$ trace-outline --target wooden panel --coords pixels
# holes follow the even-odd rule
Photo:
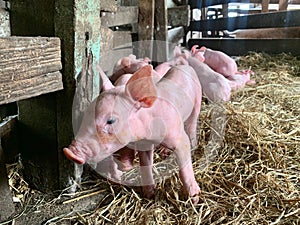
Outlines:
[[[245,55],[250,51],[261,52],[265,52],[271,54],[278,54],[284,52],[288,53],[289,52],[296,56],[300,56],[300,38],[290,39],[228,39],[224,38],[220,39],[216,38],[205,38],[201,39],[190,39],[188,42],[188,47],[190,48],[194,45],[205,46],[212,49],[220,50],[224,52],[229,55]]]
[[[175,27],[180,26],[189,26],[190,20],[190,9],[189,5],[182,5],[184,6],[180,6],[169,8],[168,9],[168,25],[171,26]]]
[[[285,11],[264,13],[244,16],[224,18],[222,18],[211,20],[191,21],[190,28],[188,29],[195,31],[208,31],[223,30],[227,30],[232,31],[238,29],[264,28],[277,27],[291,27],[300,26],[300,10],[293,10],[291,11]]]
[[[11,37],[9,38],[0,38],[0,68],[1,72],[0,77],[0,104],[4,104],[55,91],[63,89],[62,81],[62,77],[59,71],[62,67],[61,62],[60,45],[60,41],[58,38],[26,37]]]
[[[101,13],[101,26],[104,26],[108,27],[117,26],[128,24],[137,23],[138,21],[138,7],[134,6],[125,6],[123,7],[118,7],[117,11],[114,13],[107,12]]]

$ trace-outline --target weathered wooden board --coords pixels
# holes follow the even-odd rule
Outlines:
[[[189,0],[189,3],[192,9],[197,8],[199,8],[211,6],[224,4],[233,3],[252,3],[261,4],[262,2],[262,0],[205,0],[201,1],[197,0]],[[300,4],[300,1],[298,0],[293,0],[288,3],[290,4]],[[269,3],[272,4],[278,4],[280,0],[270,0]]]
[[[100,53],[101,57],[105,55],[108,52],[112,50],[117,47],[132,46],[132,39],[131,32],[129,31],[114,31],[107,27],[103,27],[102,25],[101,30],[101,43],[100,45],[101,51]]]
[[[108,0],[101,0],[101,5],[100,3],[101,11],[112,12],[116,12],[117,10],[117,6],[116,1]]]
[[[0,38],[0,72],[1,70],[0,78],[0,104],[4,104],[24,99],[63,89],[62,81],[62,77],[59,71],[62,67],[61,63],[60,42],[59,38],[29,37],[11,37],[7,38]]]
[[[190,9],[189,5],[182,5],[184,6],[180,6],[169,8],[168,9],[168,25],[173,27],[182,26],[189,26],[190,20]]]
[[[9,12],[3,8],[2,7],[0,3],[0,37],[5,37],[10,36],[10,29],[9,16]]]
[[[117,11],[115,13],[105,12],[101,13],[101,26],[111,27],[116,26],[121,26],[121,25],[137,23],[138,21],[138,7],[136,6],[121,6],[123,7],[118,7]]]
[[[184,36],[185,34],[184,29],[181,25],[181,27],[178,27],[168,30],[168,42],[175,43],[179,42]]]
[[[154,33],[155,45],[153,57],[152,59],[157,62],[164,62],[168,60],[168,42],[167,44],[168,36],[168,13],[167,4],[166,0],[155,0],[155,24],[156,28]]]
[[[212,49],[220,50],[224,52],[229,55],[245,55],[250,51],[261,52],[265,52],[271,54],[276,54],[284,52],[288,53],[289,52],[296,56],[300,56],[300,38],[290,39],[244,39],[222,38],[223,39],[215,38],[204,38],[200,39],[190,39],[188,42],[188,47],[190,48],[194,45],[205,46]]]
[[[291,27],[300,26],[300,10],[292,10],[288,11],[282,11],[265,13],[234,17],[222,18],[210,20],[191,21],[189,29],[195,31],[208,31],[227,30],[232,31],[238,29],[264,28],[279,27]]]
[[[152,58],[153,42],[152,43],[154,36],[154,26],[155,0],[140,0],[139,3],[139,14],[138,19],[139,17],[138,30],[138,41],[139,41],[136,52],[138,57],[147,57]]]

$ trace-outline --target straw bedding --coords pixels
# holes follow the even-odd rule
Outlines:
[[[142,199],[138,188],[133,188],[117,185],[90,175],[85,178],[80,190],[71,197],[65,191],[59,196],[61,205],[67,205],[79,201],[92,195],[103,195],[103,199],[91,210],[84,210],[77,212],[62,214],[56,217],[49,218],[45,224],[214,224],[300,224],[300,93],[300,59],[287,54],[276,55],[272,56],[260,53],[252,53],[238,59],[239,68],[244,69],[251,67],[255,74],[252,78],[256,81],[255,85],[246,87],[233,93],[232,100],[223,106],[222,120],[227,121],[223,131],[224,135],[218,136],[212,131],[211,126],[218,126],[211,123],[211,117],[214,117],[214,106],[203,103],[200,117],[198,134],[199,144],[193,155],[193,164],[196,178],[201,190],[201,198],[198,204],[194,206],[182,193],[182,186],[177,173],[157,184],[155,200]],[[16,196],[24,205],[30,194],[26,193],[24,186],[27,182],[16,182],[15,178],[11,175],[11,185]],[[208,143],[214,136],[220,145],[209,148]],[[208,149],[214,149],[213,153],[207,157],[208,163],[203,162]]]

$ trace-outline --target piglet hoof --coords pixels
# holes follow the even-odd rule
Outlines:
[[[195,195],[190,197],[191,200],[193,205],[197,205],[198,204],[200,199],[199,194],[197,194]]]
[[[199,187],[197,184],[196,186],[192,188],[192,186],[189,192],[189,196],[193,204],[194,205],[198,204],[198,203],[200,199],[200,192],[201,192]]]
[[[117,162],[118,168],[120,170],[124,172],[126,172],[132,169],[133,167],[133,162],[129,160],[125,160],[127,161]]]
[[[155,185],[146,185],[142,187],[143,195],[145,198],[150,199],[154,199],[155,191]]]

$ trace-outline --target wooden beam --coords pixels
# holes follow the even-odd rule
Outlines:
[[[168,60],[168,42],[167,44],[168,36],[168,31],[167,33],[168,27],[168,13],[167,4],[166,0],[155,0],[155,31],[154,35],[155,39],[155,44],[153,56],[153,61],[158,62],[164,62]]]
[[[210,6],[226,4],[231,3],[244,3],[242,4],[249,3],[254,3],[259,4],[263,1],[261,0],[205,0],[201,1],[197,0],[190,0],[189,3],[191,7],[191,9],[198,8],[208,7]],[[278,4],[280,0],[270,0],[269,4]],[[288,3],[290,4],[298,4],[300,3],[299,0],[293,0]]]
[[[138,41],[137,46],[134,46],[134,53],[139,57],[147,57],[152,58],[153,45],[154,33],[154,24],[155,0],[140,0],[139,2],[138,31]]]
[[[184,6],[180,6],[169,8],[168,9],[168,25],[173,27],[184,26],[189,26],[190,20],[190,6],[188,5],[182,5]]]
[[[238,55],[245,55],[251,51],[258,52],[263,52],[271,54],[278,54],[283,52],[287,53],[291,53],[296,56],[300,56],[300,38],[290,39],[237,39],[229,38],[231,39],[223,38],[222,39],[216,38],[205,38],[201,39],[190,39],[188,42],[188,47],[190,48],[194,45],[205,46],[209,48],[219,50],[225,52],[226,54],[235,56]]]
[[[123,7],[118,7],[117,11],[113,13],[107,12],[105,12],[101,13],[101,26],[111,27],[115,26],[119,26],[129,24],[137,23],[138,21],[138,7],[136,6],[121,6]]]
[[[282,11],[265,13],[234,17],[222,18],[210,20],[192,21],[190,25],[189,30],[196,31],[208,31],[227,30],[232,31],[238,29],[264,28],[281,27],[291,27],[300,26],[300,10],[292,10],[290,11]]]
[[[27,37],[10,37],[8,38],[0,38],[0,68],[1,72],[0,77],[0,104],[4,104],[56,91],[63,89],[62,76],[59,70],[62,69],[60,49],[60,42],[59,38]]]

